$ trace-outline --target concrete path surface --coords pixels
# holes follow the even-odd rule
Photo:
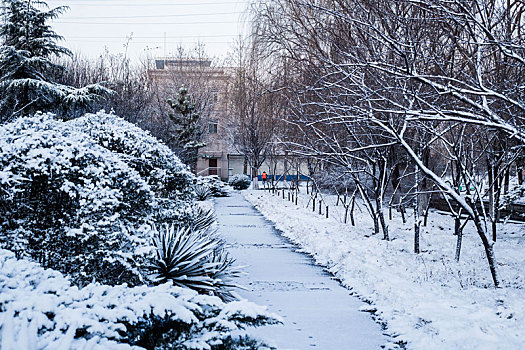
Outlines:
[[[239,292],[240,296],[255,303],[268,306],[270,311],[280,315],[284,321],[283,325],[266,326],[249,331],[251,335],[261,339],[280,350],[294,349],[341,350],[380,349],[388,340],[377,323],[373,321],[369,314],[357,311],[364,303],[355,297],[351,296],[349,291],[343,287],[319,266],[315,266],[311,258],[305,254],[294,252],[297,248],[280,235],[278,231],[238,192],[232,192],[230,197],[214,199],[220,234],[228,244],[230,253],[237,261],[238,265],[246,266],[247,275],[240,278],[239,283],[248,289]]]

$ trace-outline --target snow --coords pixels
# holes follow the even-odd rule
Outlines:
[[[314,257],[316,262],[326,267],[350,289],[371,305],[361,309],[374,312],[381,322],[385,322],[389,333],[401,343],[407,342],[408,349],[521,349],[525,340],[525,232],[521,224],[509,223],[499,225],[500,235],[495,246],[496,255],[503,288],[496,289],[492,287],[490,274],[483,249],[472,226],[465,227],[462,253],[460,262],[454,261],[455,237],[453,233],[453,222],[450,216],[431,211],[428,227],[422,227],[421,241],[422,253],[418,255],[413,253],[413,219],[408,218],[404,226],[397,212],[388,223],[392,240],[387,242],[374,235],[372,222],[365,210],[356,209],[356,227],[343,223],[344,209],[340,206],[335,206],[336,197],[324,194],[321,199],[330,206],[330,219],[324,217],[312,212],[311,205],[307,209],[308,197],[302,188],[297,206],[279,196],[263,191],[244,191],[247,199],[288,238]]]
[[[139,347],[126,344],[135,342],[140,339],[141,332],[149,332],[148,327],[155,327],[156,322],[174,322],[176,333],[185,328],[189,328],[189,334],[173,336],[172,341],[180,342],[180,349],[210,349],[210,344],[220,344],[222,340],[234,331],[240,331],[246,326],[277,322],[265,308],[245,302],[226,304],[216,297],[199,295],[194,291],[173,286],[168,283],[154,287],[142,286],[132,288],[122,285],[113,287],[99,284],[91,284],[81,289],[74,286],[59,272],[48,269],[44,269],[35,263],[16,259],[13,253],[0,249],[0,344],[2,350],[49,349],[139,349]]]

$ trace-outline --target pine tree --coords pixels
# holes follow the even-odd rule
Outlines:
[[[69,50],[56,43],[63,38],[52,30],[51,26],[46,22],[56,18],[66,11],[69,7],[62,6],[49,10],[40,10],[49,8],[44,1],[36,0],[4,0],[2,8],[4,13],[4,20],[0,27],[0,36],[4,40],[0,49],[0,124],[16,116],[32,114],[38,110],[53,112],[63,116],[72,111],[82,109],[95,100],[110,93],[111,91],[97,84],[90,85],[80,89],[55,83],[50,77],[65,69],[58,64],[54,63],[52,59],[64,55],[72,55]]]
[[[175,125],[173,140],[176,152],[184,163],[189,165],[193,171],[196,165],[199,148],[206,146],[201,141],[202,135],[202,131],[200,127],[200,116],[195,110],[195,104],[191,102],[191,98],[186,87],[182,86],[179,90],[175,100],[169,99],[167,102],[175,113],[169,113],[168,115]]]

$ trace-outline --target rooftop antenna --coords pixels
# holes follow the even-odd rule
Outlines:
[[[164,32],[164,59],[166,60],[167,55],[166,40],[166,32]]]

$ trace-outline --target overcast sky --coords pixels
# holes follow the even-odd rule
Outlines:
[[[52,23],[54,30],[67,39],[61,44],[76,52],[80,52],[89,57],[96,57],[107,48],[111,53],[124,53],[125,43],[129,43],[127,51],[129,57],[135,59],[153,57],[168,56],[176,52],[177,47],[182,45],[186,49],[191,49],[199,42],[205,44],[206,52],[212,57],[224,57],[231,47],[232,43],[246,28],[245,19],[248,0],[71,0],[67,1],[50,0],[46,1],[51,8],[67,4],[71,9]]]

